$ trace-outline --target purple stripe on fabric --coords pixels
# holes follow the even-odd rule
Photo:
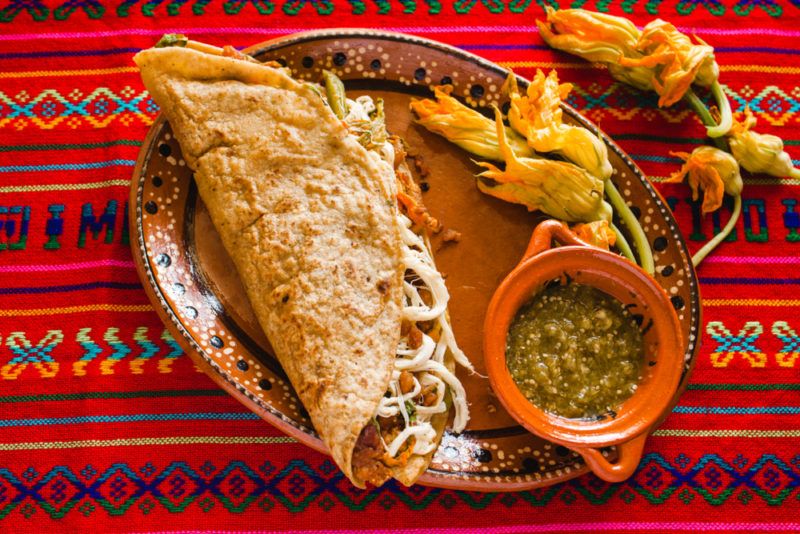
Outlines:
[[[47,57],[104,56],[119,54],[131,54],[140,51],[140,48],[114,48],[102,50],[56,50],[50,51],[20,52],[4,53],[0,54],[0,59],[40,58]]]
[[[136,283],[108,282],[97,281],[81,284],[50,286],[20,287],[0,287],[0,295],[35,294],[73,292],[96,289],[110,289],[133,290],[142,289],[141,284]]]
[[[52,272],[89,269],[100,267],[112,267],[135,268],[135,264],[131,261],[108,259],[99,261],[62,264],[15,265],[0,265],[0,273],[6,273],[13,272],[17,273],[26,272]]]
[[[485,43],[473,44],[461,43],[454,46],[466,50],[549,50],[550,46],[535,44],[489,44]],[[763,47],[714,47],[714,53],[758,53],[773,54],[800,55],[800,50],[779,48]]]

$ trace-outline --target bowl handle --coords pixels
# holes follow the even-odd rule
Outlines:
[[[590,448],[574,448],[582,456],[590,468],[599,478],[612,483],[624,481],[632,475],[638,466],[648,434],[647,432],[617,446],[618,458],[616,463],[612,464],[606,459],[598,449]]]
[[[537,255],[542,252],[551,248],[551,244],[554,239],[561,244],[592,247],[591,245],[579,239],[575,234],[571,232],[566,224],[560,221],[553,219],[549,219],[538,224],[533,233],[528,246],[521,260],[521,262]]]

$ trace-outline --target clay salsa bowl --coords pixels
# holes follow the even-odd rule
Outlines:
[[[678,318],[664,290],[643,270],[623,257],[589,245],[578,239],[559,221],[547,220],[537,226],[522,260],[502,282],[491,299],[484,323],[484,356],[489,379],[493,389],[508,412],[525,428],[536,435],[569,448],[580,454],[595,474],[608,482],[619,482],[629,477],[638,466],[646,438],[668,409],[679,384],[683,365],[684,350]],[[590,419],[568,419],[545,411],[532,404],[519,390],[506,365],[506,347],[508,330],[518,310],[546,286],[556,282],[562,284],[576,283],[591,286],[620,301],[639,323],[644,342],[644,360],[641,366],[641,378],[637,390],[616,411]],[[618,461],[613,464],[608,461],[600,448],[618,446]],[[553,239],[566,246],[550,248]]]

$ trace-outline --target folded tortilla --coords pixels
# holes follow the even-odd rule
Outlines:
[[[222,242],[233,260],[256,315],[316,429],[338,465],[354,484],[363,488],[365,482],[382,483],[388,475],[372,476],[369,468],[353,470],[354,451],[361,435],[362,446],[393,376],[395,357],[401,337],[404,291],[403,228],[398,218],[397,181],[394,169],[375,152],[366,150],[339,120],[312,86],[294,80],[282,69],[184,47],[146,49],[134,57],[146,86],[170,123]],[[433,451],[390,469],[390,475],[408,485],[427,469]],[[431,421],[440,440],[448,414],[443,412]],[[452,372],[452,357],[448,354],[448,366]]]

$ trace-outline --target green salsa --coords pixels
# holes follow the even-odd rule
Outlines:
[[[566,418],[592,418],[615,410],[637,390],[643,356],[643,341],[642,334],[635,320],[619,301],[592,287],[574,284],[548,286],[520,308],[511,324],[507,338],[506,358],[508,368],[517,385],[526,398],[541,409]]]

